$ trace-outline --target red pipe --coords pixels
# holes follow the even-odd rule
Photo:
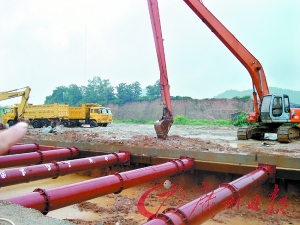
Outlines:
[[[35,143],[33,144],[18,144],[11,147],[11,149],[9,149],[6,155],[20,154],[25,153],[33,152],[38,150],[43,151],[55,150],[62,149],[62,147],[56,147],[52,146],[40,145]]]
[[[71,161],[53,162],[46,164],[31,166],[0,171],[0,187],[6,186],[38,180],[52,177],[54,179],[60,176],[64,176],[64,175],[78,172],[88,170],[99,168],[104,168],[109,166],[120,165],[130,165],[130,152],[124,151],[120,151],[120,153],[114,153],[106,155],[72,160]]]
[[[70,147],[72,148],[67,148],[63,149],[48,151],[39,151],[28,153],[14,155],[10,155],[0,156],[0,168],[12,167],[17,166],[24,165],[28,165],[39,164],[49,162],[56,160],[62,160],[71,159],[76,157],[80,154],[79,153],[78,149],[75,147]]]
[[[19,154],[24,153],[33,152],[39,150],[39,145],[35,143],[33,144],[25,144],[15,145],[11,147],[12,148],[8,150],[7,155]]]
[[[112,193],[119,193],[123,190],[140,184],[154,180],[154,179],[181,173],[187,171],[193,171],[194,163],[194,159],[183,157],[163,164],[152,166],[120,173],[117,173],[102,177],[82,182],[44,190],[39,188],[34,190],[34,192],[4,199],[2,199],[25,207],[32,208],[40,211],[44,214],[52,210],[58,209],[63,207]]]
[[[171,208],[164,210],[162,214],[157,214],[150,217],[149,221],[143,224],[152,225],[163,225],[167,224],[186,225],[200,224],[204,222],[223,210],[227,207],[233,206],[239,202],[240,198],[251,192],[254,188],[268,181],[275,182],[275,178],[276,166],[264,164],[259,164],[256,170],[228,184],[223,184],[219,186],[219,188],[192,201],[182,206],[177,209]]]

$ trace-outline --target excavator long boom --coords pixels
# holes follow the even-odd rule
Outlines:
[[[4,92],[0,92],[0,101],[9,99],[22,96],[22,98],[21,102],[18,107],[18,116],[20,119],[23,115],[25,111],[25,108],[29,98],[29,95],[31,90],[28,86],[23,88],[17,89],[16,89]],[[23,91],[18,91],[23,89],[25,88],[25,90]]]
[[[258,95],[261,102],[264,95],[269,94],[269,91],[264,71],[262,66],[258,60],[238,41],[232,33],[228,31],[226,27],[198,0],[183,0],[196,14],[208,27],[219,39],[232,53],[244,66],[248,71],[252,79],[253,87],[254,108],[257,118],[259,113],[258,103],[256,93],[256,91]]]
[[[163,115],[161,119],[157,121],[154,126],[157,134],[158,138],[166,139],[170,128],[171,128],[173,121],[172,109],[170,93],[166,64],[161,27],[157,0],[148,0],[148,5],[150,16],[151,21],[154,40],[155,44],[160,73],[160,86],[163,104]]]

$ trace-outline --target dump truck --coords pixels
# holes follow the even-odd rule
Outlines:
[[[108,112],[107,108],[103,107],[102,105],[94,104],[83,104],[79,107],[71,107],[69,106],[68,110],[69,112],[68,117],[61,120],[61,124],[62,124],[66,127],[73,127],[80,126],[83,124],[89,124],[91,128],[92,127],[96,127],[100,126],[105,127],[110,123],[112,122],[112,117],[111,110]]]
[[[3,111],[4,113],[2,119],[3,124],[13,125],[16,120],[25,119],[30,122],[30,123],[34,128],[38,128],[51,126],[54,127],[60,124],[61,120],[68,118],[69,112],[68,110],[69,106],[64,104],[53,103],[55,104],[39,105],[26,104],[24,113],[20,116],[18,116],[17,111],[20,105],[16,104],[13,106],[9,106],[5,107]]]

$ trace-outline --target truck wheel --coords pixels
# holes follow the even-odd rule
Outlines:
[[[103,123],[102,125],[103,127],[107,127],[108,124],[107,123]]]
[[[45,120],[42,120],[41,122],[41,126],[44,127],[48,127],[50,125],[49,121]]]
[[[97,121],[91,121],[90,123],[90,127],[93,127],[91,128],[96,127],[99,125],[95,122]]]
[[[64,127],[69,127],[70,125],[68,121],[63,121],[61,122]]]
[[[10,128],[11,126],[15,125],[15,122],[13,121],[9,121],[8,124]]]
[[[32,124],[33,128],[40,128],[40,122],[38,120],[34,120]]]

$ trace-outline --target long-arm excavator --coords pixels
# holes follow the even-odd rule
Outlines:
[[[16,89],[4,92],[0,92],[0,101],[9,99],[17,97],[22,97],[21,102],[16,109],[18,111],[12,115],[14,115],[14,118],[6,118],[6,112],[4,112],[3,119],[2,123],[5,124],[8,122],[10,127],[11,126],[14,125],[18,120],[18,118],[22,118],[25,111],[26,105],[28,101],[31,89],[27,85],[27,87]],[[12,107],[11,110],[15,110],[15,107]],[[5,109],[8,110],[10,109]]]
[[[237,135],[239,140],[243,140],[252,138],[255,139],[259,139],[263,138],[265,133],[277,133],[277,137],[279,142],[287,143],[300,136],[300,128],[293,125],[300,122],[300,108],[291,108],[289,98],[286,94],[270,94],[262,65],[259,62],[225,27],[199,0],[184,0],[185,2],[219,39],[247,69],[252,79],[253,89],[254,113],[250,113],[248,117],[248,122],[256,122],[260,124],[257,126],[249,126],[238,129]],[[260,102],[258,104],[257,94],[259,98]]]
[[[247,121],[260,124],[258,125],[248,126],[240,128],[238,130],[237,136],[239,140],[251,139],[259,139],[263,138],[265,133],[277,133],[277,137],[279,142],[287,143],[292,141],[292,140],[300,137],[300,128],[294,125],[300,122],[300,108],[291,108],[289,97],[284,94],[270,94],[263,68],[261,64],[227,29],[199,0],[183,0],[207,26],[232,53],[245,67],[248,71],[252,79],[253,89],[254,112],[249,114]],[[156,25],[153,30],[160,26],[159,21],[158,8],[157,10],[157,15],[158,17]],[[157,4],[157,0],[148,0],[148,3]]]
[[[166,138],[171,127],[173,122],[172,107],[170,95],[169,85],[167,72],[165,56],[163,42],[161,27],[160,23],[160,19],[157,0],[148,0],[148,5],[150,16],[151,21],[154,40],[155,44],[160,73],[160,85],[161,93],[163,104],[163,115],[161,119],[156,121],[154,125],[155,130],[157,134],[158,138],[165,139]]]

